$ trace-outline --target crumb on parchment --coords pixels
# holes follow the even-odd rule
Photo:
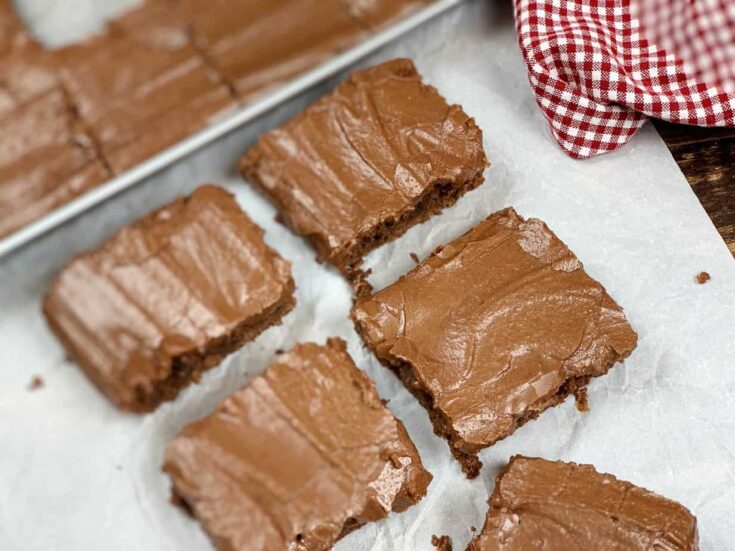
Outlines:
[[[433,546],[439,551],[452,551],[452,545],[450,537],[446,535],[439,536],[433,535],[431,541]]]
[[[28,386],[28,390],[31,391],[35,391],[40,389],[44,387],[45,382],[41,376],[35,375],[31,380]]]

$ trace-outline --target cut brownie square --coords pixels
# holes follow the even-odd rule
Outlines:
[[[422,7],[428,6],[435,0],[340,0],[351,15],[367,27],[371,29],[376,29],[395,21]]]
[[[274,86],[286,81],[356,43],[365,33],[361,26],[349,16],[337,0],[204,0],[184,0],[185,9],[197,43],[212,63],[233,86],[239,98],[246,101]]]
[[[357,267],[365,254],[380,245],[399,236],[412,226],[451,205],[464,193],[480,185],[487,162],[483,148],[481,131],[459,106],[448,104],[433,87],[423,84],[411,60],[391,61],[353,74],[332,93],[318,101],[285,125],[264,135],[239,163],[245,177],[258,186],[277,206],[282,220],[298,234],[309,237],[316,249],[320,260],[328,261],[348,275]]]
[[[418,453],[401,422],[384,406],[371,380],[355,366],[341,339],[328,339],[326,346],[305,343],[282,355],[247,387],[228,397],[211,416],[190,425],[167,448],[164,469],[172,478],[174,496],[198,518],[218,549],[274,549],[327,550],[341,537],[367,523],[383,519],[392,511],[403,511],[424,497],[432,476],[424,469]]]
[[[480,534],[469,543],[468,551],[489,551],[493,550],[518,551],[534,550],[563,551],[574,549],[667,550],[694,551],[698,549],[697,523],[695,518],[683,505],[607,474],[598,473],[593,466],[518,456],[514,456],[504,472],[497,478],[485,524]]]
[[[50,326],[70,355],[108,398],[122,409],[140,412],[152,410],[164,401],[173,399],[183,387],[198,379],[204,370],[214,367],[227,355],[275,324],[294,306],[294,283],[290,274],[290,265],[264,243],[262,230],[240,209],[233,196],[215,186],[202,186],[187,198],[181,198],[121,230],[95,251],[79,256],[67,265],[50,288],[44,303],[44,312]]]
[[[99,157],[90,137],[70,108],[62,91],[55,88],[0,116],[0,238],[50,212],[57,207],[80,195],[109,178],[109,172]]]
[[[122,172],[202,128],[214,118],[235,105],[229,89],[222,79],[193,45],[187,26],[173,3],[160,1],[147,3],[111,24],[106,34],[56,52],[60,78],[78,109],[80,116],[94,133],[107,160],[116,173]]]
[[[602,375],[632,352],[638,339],[619,307],[600,284],[586,274],[580,261],[539,219],[524,220],[511,208],[494,214],[445,247],[439,249],[399,281],[372,296],[357,299],[351,315],[365,343],[387,367],[392,369],[428,410],[436,433],[448,439],[451,449],[469,478],[476,476],[481,465],[475,453],[514,432],[516,428],[587,385],[591,377]]]

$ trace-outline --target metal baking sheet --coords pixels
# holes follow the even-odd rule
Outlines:
[[[4,256],[89,209],[111,198],[122,191],[139,183],[148,177],[234,130],[243,126],[265,113],[351,65],[375,50],[442,13],[460,4],[463,0],[438,0],[432,4],[408,16],[400,21],[373,35],[354,47],[345,51],[294,79],[261,99],[255,101],[147,160],[130,170],[108,181],[0,240],[0,257]]]

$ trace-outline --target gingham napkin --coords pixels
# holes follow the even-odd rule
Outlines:
[[[577,158],[585,158],[616,149],[625,144],[650,116],[674,122],[702,126],[735,126],[735,95],[728,93],[735,90],[735,0],[515,0],[516,22],[519,43],[528,68],[529,79],[538,103],[548,121],[554,137],[568,154]]]

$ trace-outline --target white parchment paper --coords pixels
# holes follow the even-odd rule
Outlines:
[[[159,471],[165,444],[185,424],[210,412],[216,403],[263,370],[279,348],[287,349],[300,340],[322,342],[329,336],[345,337],[356,363],[370,375],[396,415],[404,421],[434,479],[425,500],[408,511],[359,530],[338,544],[338,549],[430,549],[431,534],[450,534],[457,549],[463,549],[483,520],[495,475],[513,453],[584,462],[685,503],[698,517],[703,550],[733,549],[735,488],[735,262],[655,131],[647,127],[620,152],[581,162],[568,159],[552,141],[528,88],[508,8],[475,0],[384,50],[362,65],[397,56],[412,56],[428,82],[475,117],[484,131],[491,166],[485,184],[444,213],[369,256],[375,286],[382,287],[413,266],[409,252],[424,257],[437,245],[456,237],[493,211],[512,204],[522,215],[542,217],[625,309],[641,340],[630,359],[590,385],[591,412],[579,413],[570,400],[481,454],[485,467],[476,481],[466,481],[444,442],[433,435],[426,413],[387,370],[363,349],[347,317],[351,302],[350,289],[336,272],[315,262],[310,247],[274,221],[274,209],[233,172],[235,161],[257,134],[287,119],[335,82],[304,95],[261,120],[69,224],[0,264],[0,550],[65,550],[206,550],[211,546],[196,522],[168,503],[170,481]],[[40,314],[40,298],[56,272],[74,253],[94,246],[120,226],[209,180],[223,185],[236,194],[241,205],[266,231],[266,240],[293,263],[298,305],[280,327],[273,328],[232,356],[174,401],[148,416],[123,415],[107,403],[63,353]],[[51,0],[26,0],[23,13],[31,14],[39,32],[64,26],[62,38],[51,36],[50,42],[67,40],[72,23],[83,29],[94,28],[94,21],[79,22],[73,6],[84,0],[63,1],[67,9],[53,9],[54,23],[40,7]],[[46,386],[32,393],[26,388],[34,375],[42,375]],[[697,286],[694,276],[704,269],[713,276],[709,283]]]

